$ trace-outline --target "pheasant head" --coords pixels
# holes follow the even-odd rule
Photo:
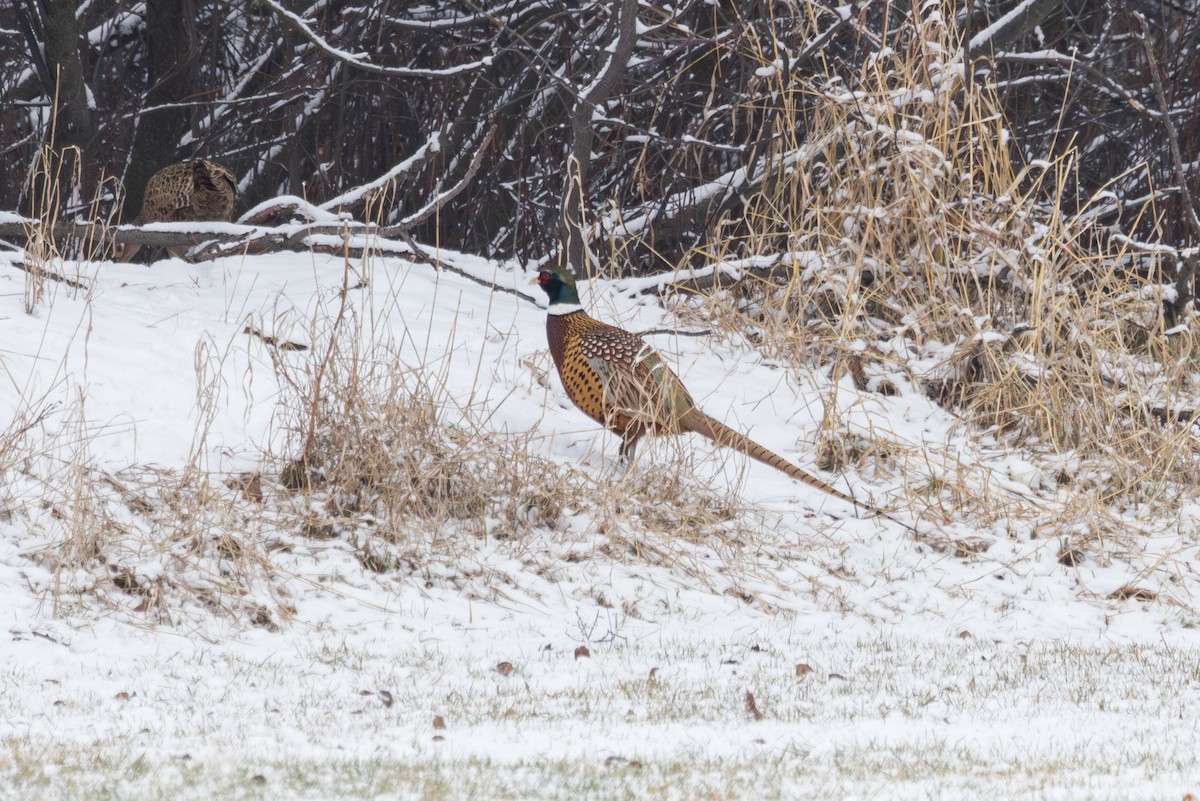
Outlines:
[[[549,302],[548,313],[552,315],[559,315],[568,314],[582,309],[575,280],[570,271],[562,266],[544,266],[538,273],[537,280],[542,290],[546,292]]]

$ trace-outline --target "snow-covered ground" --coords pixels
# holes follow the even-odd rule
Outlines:
[[[861,392],[819,368],[800,376],[721,336],[653,336],[704,409],[798,464],[908,520],[919,513],[928,539],[851,509],[766,467],[718,452],[698,438],[644,444],[634,477],[615,476],[616,441],[569,405],[546,352],[543,310],[526,299],[537,295],[528,273],[458,254],[443,254],[451,270],[384,257],[350,264],[323,255],[283,254],[202,264],[68,265],[83,291],[52,281],[31,315],[24,310],[27,274],[0,255],[0,436],[30,422],[16,464],[0,455],[0,798],[1016,798],[1179,799],[1200,792],[1200,626],[1194,504],[1172,519],[1128,521],[1127,534],[1064,560],[1074,507],[1037,459],[979,436],[897,376],[898,397]],[[435,568],[372,572],[343,541],[273,531],[272,574],[253,585],[270,625],[169,594],[152,615],[105,580],[105,566],[54,571],[46,556],[88,513],[65,472],[129,483],[142,471],[220,476],[259,471],[273,488],[287,449],[276,360],[311,360],[340,310],[354,320],[355,336],[378,338],[405,368],[435,375],[450,410],[556,464],[576,465],[587,486],[650,493],[673,460],[687,458],[686,480],[737,510],[736,537],[677,542],[659,525],[630,535],[663,559],[618,554],[586,504],[519,538],[466,538]],[[889,451],[885,466],[839,476],[818,471],[812,454],[828,404],[836,404],[835,428]],[[600,283],[583,294],[594,315],[634,329],[691,327],[627,285]],[[121,563],[142,579],[183,569],[136,537],[140,516],[132,510]],[[972,506],[956,508],[943,487],[967,487]],[[264,512],[246,517],[246,531],[262,536]]]

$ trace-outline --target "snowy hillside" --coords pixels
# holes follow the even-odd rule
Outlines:
[[[899,395],[860,390],[821,364],[800,375],[768,362],[745,341],[701,329],[700,307],[638,294],[634,283],[595,282],[582,294],[594,315],[636,330],[673,329],[651,337],[706,411],[828,481],[921,526],[921,537],[693,437],[647,442],[629,476],[616,471],[616,440],[571,407],[553,370],[532,275],[505,265],[443,252],[444,269],[391,257],[349,262],[321,255],[282,254],[201,264],[67,265],[74,287],[56,280],[27,314],[28,277],[7,254],[0,263],[0,608],[0,797],[417,798],[1180,798],[1200,790],[1198,582],[1194,503],[1170,519],[1121,519],[1087,551],[1071,552],[1072,498],[1056,486],[1051,461],[1007,449],[933,405],[899,371],[887,377]],[[411,453],[411,487],[336,484],[334,455],[318,475],[295,481],[304,438],[349,449],[360,425],[398,465]],[[821,471],[815,451],[825,425],[856,454],[844,475]]]

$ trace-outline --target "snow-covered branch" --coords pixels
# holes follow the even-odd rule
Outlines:
[[[1012,43],[1026,36],[1045,21],[1048,16],[1060,8],[1062,4],[1055,0],[1021,0],[1011,10],[983,29],[974,34],[967,45],[968,58],[974,58],[988,51],[998,52],[1004,50]]]
[[[614,0],[611,21],[612,39],[605,49],[609,55],[590,84],[584,87],[577,96],[571,118],[572,146],[567,165],[567,180],[564,185],[559,237],[563,254],[570,266],[577,270],[584,268],[587,257],[587,246],[584,234],[583,195],[586,190],[594,136],[593,117],[600,102],[606,98],[620,75],[626,68],[632,55],[636,39],[638,0]]]
[[[407,230],[425,221],[461,193],[475,178],[496,132],[494,125],[485,135],[477,147],[471,162],[462,178],[452,187],[439,193],[422,208],[402,220],[397,224],[384,229],[384,235],[391,236]]]
[[[286,9],[274,0],[262,0],[263,4],[269,7],[309,41],[328,55],[343,63],[363,71],[396,77],[445,77],[475,70],[489,62],[486,58],[453,66],[445,69],[428,69],[384,66],[365,60],[366,53],[350,53],[329,43],[314,30],[304,18]]]
[[[399,180],[415,173],[424,167],[441,149],[442,132],[434,132],[413,154],[396,164],[384,174],[367,183],[348,190],[321,204],[320,208],[327,210],[336,209],[340,207],[360,205],[371,195]]]

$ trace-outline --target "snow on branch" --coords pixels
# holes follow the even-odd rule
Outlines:
[[[336,47],[329,43],[314,30],[303,17],[287,10],[274,0],[263,0],[264,4],[272,9],[307,39],[327,54],[341,62],[361,70],[377,74],[401,77],[444,77],[471,71],[489,63],[487,58],[456,65],[445,69],[427,69],[383,66],[364,60],[365,53],[351,53]]]
[[[354,206],[363,202],[369,194],[379,190],[400,178],[408,176],[425,166],[441,148],[442,131],[435,131],[420,148],[410,156],[394,166],[384,174],[367,183],[353,188],[321,204],[319,208],[323,210],[330,210],[344,206]]]
[[[567,182],[563,191],[560,209],[559,245],[568,263],[581,270],[589,256],[584,231],[583,194],[587,185],[589,167],[592,159],[593,119],[597,106],[606,99],[619,77],[627,67],[633,54],[637,36],[638,0],[618,0],[614,5],[610,25],[613,37],[606,48],[609,56],[590,84],[580,91],[571,114],[571,152],[567,167]]]
[[[1139,113],[1149,117],[1158,117],[1158,112],[1148,108],[1129,90],[1087,61],[1066,53],[1053,50],[1041,50],[1029,52],[997,52],[990,58],[994,64],[1015,64],[1048,65],[1061,67],[1066,74],[1075,74],[1082,73],[1101,87],[1128,104],[1132,108]],[[1060,80],[1056,76],[1051,80]]]
[[[427,219],[466,188],[474,178],[481,166],[484,154],[486,153],[497,130],[497,126],[493,124],[477,147],[471,162],[464,176],[452,187],[444,192],[440,192],[428,203],[421,209],[405,218],[396,225],[384,229],[383,234],[388,236],[397,234],[419,224]]]
[[[469,15],[456,7],[451,13],[426,19],[414,18],[406,18],[384,15],[388,24],[396,28],[420,31],[447,30],[460,30],[464,27],[481,23],[496,25],[503,25],[503,20],[513,13],[527,13],[531,10],[551,8],[550,3],[545,0],[534,2],[527,0],[510,0],[510,2],[487,8],[476,6],[476,13]]]
[[[703,292],[715,286],[731,286],[751,278],[766,279],[789,275],[796,269],[811,269],[821,266],[821,255],[815,251],[797,251],[768,255],[760,255],[737,259],[725,259],[702,267],[678,269],[664,273],[634,278],[623,278],[614,282],[613,289],[617,292],[631,296],[643,294],[664,294],[682,287],[690,291]]]
[[[1173,164],[1182,197],[1183,216],[1194,240],[1200,240],[1200,218],[1197,214],[1196,205],[1189,187],[1187,169],[1184,164],[1181,147],[1176,129],[1171,117],[1168,98],[1151,37],[1151,32],[1148,22],[1143,14],[1135,11],[1134,15],[1140,27],[1138,38],[1143,46],[1161,110],[1161,119],[1166,133]],[[1194,277],[1198,266],[1196,258],[1187,258],[1179,267],[1175,281],[1176,297],[1173,307],[1177,315],[1181,315],[1187,306],[1192,304],[1194,297]]]
[[[1151,39],[1150,27],[1144,15],[1135,11],[1133,16],[1139,21],[1140,31],[1138,38],[1144,49],[1160,108],[1160,118],[1164,127],[1179,188],[1183,196],[1183,206],[1184,216],[1194,236],[1200,241],[1200,218],[1197,214],[1195,202],[1190,191],[1187,173],[1177,132],[1170,113],[1170,107],[1162,75]]]
[[[614,25],[617,31],[615,41],[608,47],[609,57],[603,67],[599,70],[595,79],[581,91],[580,105],[586,108],[590,115],[595,106],[607,97],[613,85],[628,63],[636,40],[637,0],[622,0]]]
[[[302,198],[292,195],[283,195],[268,199],[248,210],[239,218],[238,223],[246,225],[258,225],[273,220],[302,217],[309,222],[331,224],[339,222],[338,215],[313,204]]]
[[[972,58],[981,55],[987,50],[1000,51],[1032,31],[1036,27],[1042,24],[1049,15],[1059,8],[1061,4],[1056,0],[1022,0],[1015,7],[972,37],[967,45],[967,55]]]
[[[202,223],[153,223],[142,226],[127,226],[111,227],[102,223],[70,223],[60,222],[48,227],[37,220],[25,219],[17,221],[0,218],[0,237],[21,240],[36,237],[44,237],[59,242],[74,240],[98,242],[108,240],[118,244],[132,244],[156,247],[190,246],[206,240],[238,241],[261,232],[257,227],[218,222]]]

